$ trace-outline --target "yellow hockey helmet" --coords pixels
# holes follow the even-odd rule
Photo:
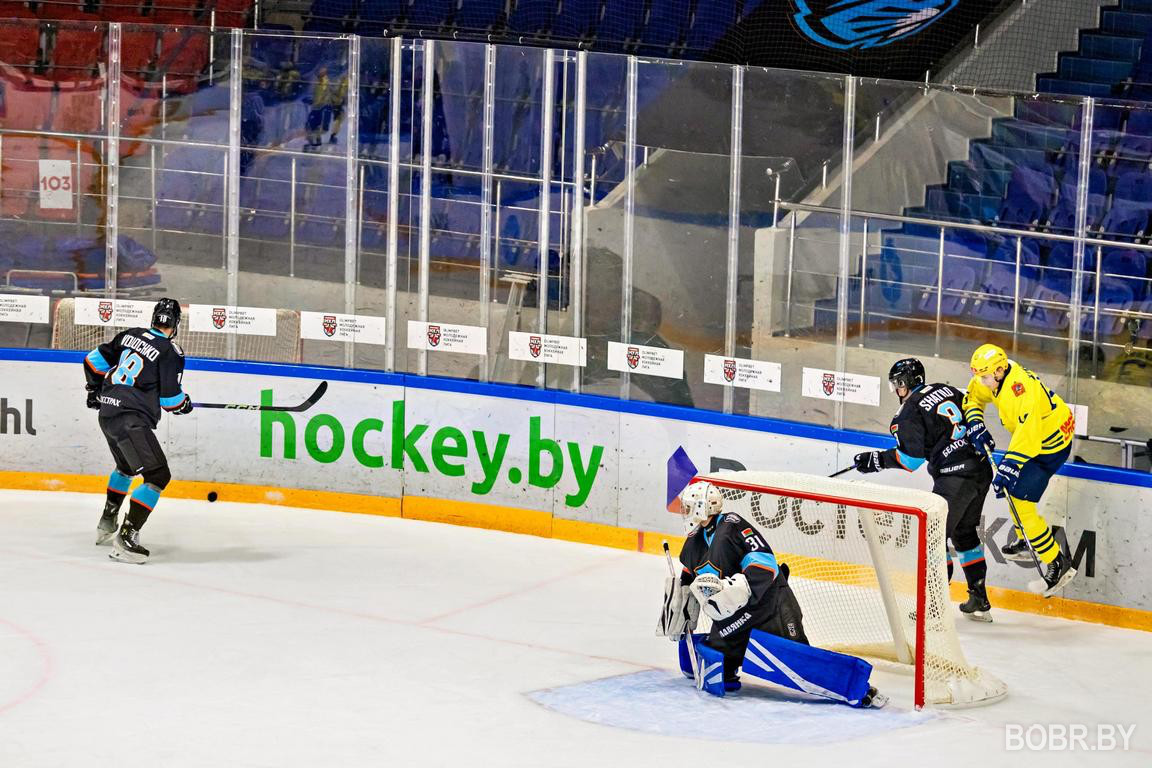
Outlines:
[[[996,369],[1008,366],[1008,359],[1004,350],[999,346],[992,344],[984,344],[975,350],[970,361],[971,370],[974,376],[983,376],[994,373]]]

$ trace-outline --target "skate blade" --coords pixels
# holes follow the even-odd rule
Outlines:
[[[971,613],[964,612],[960,612],[970,620],[983,623],[992,623],[993,621],[989,611],[979,611]]]
[[[1076,568],[1070,568],[1057,582],[1056,584],[1049,588],[1043,580],[1035,580],[1029,583],[1029,590],[1046,598],[1050,598],[1063,589],[1071,582],[1077,573]]]
[[[106,532],[98,530],[95,542],[97,546],[103,545],[109,543],[115,534],[115,531],[110,532]]]
[[[869,701],[865,706],[865,708],[877,709],[882,708],[890,701],[888,696],[877,691],[875,691],[871,696]]]
[[[1022,562],[1033,563],[1033,557],[1030,551],[1024,551],[1024,552],[1008,555],[1004,555],[1005,561],[1016,562]]]
[[[126,551],[113,545],[113,549],[109,554],[109,558],[115,561],[133,564],[142,564],[146,562],[149,557]]]

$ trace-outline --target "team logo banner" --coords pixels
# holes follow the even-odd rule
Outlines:
[[[803,371],[802,390],[803,396],[824,400],[834,400],[870,406],[879,406],[880,392],[880,378],[871,376],[804,367]]]
[[[74,324],[88,326],[149,327],[155,302],[128,300],[110,300],[90,298],[76,298],[74,306]]]
[[[707,383],[776,392],[781,392],[781,364],[772,362],[710,355],[705,355],[704,368],[704,381]]]
[[[813,41],[828,48],[840,50],[865,49],[883,46],[915,35],[938,20],[958,5],[959,0],[794,0],[798,10],[794,18],[801,31]]]
[[[276,310],[269,308],[191,304],[188,309],[189,321],[189,330],[194,332],[225,333],[272,336],[276,335]]]
[[[479,326],[447,324],[443,323],[427,323],[416,321],[408,321],[408,348],[482,355],[487,354],[487,329]]]
[[[556,335],[509,332],[509,355],[510,359],[584,367],[587,362],[587,342],[584,338]]]
[[[377,316],[301,311],[301,338],[315,340],[328,340],[382,345],[386,344],[385,327],[385,318]]]
[[[46,296],[30,296],[6,294],[0,294],[0,322],[45,323],[49,322],[50,299]]]
[[[683,379],[683,351],[659,347],[608,342],[608,354],[607,367],[611,370],[679,379]]]

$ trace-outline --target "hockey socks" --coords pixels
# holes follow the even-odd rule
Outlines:
[[[982,546],[978,546],[974,549],[958,552],[957,555],[964,573],[968,587],[972,589],[976,584],[981,584],[986,577],[987,571],[987,565]]]
[[[132,477],[121,473],[115,469],[110,475],[108,480],[105,514],[109,514],[110,510],[119,510],[127,494],[132,481]]]
[[[146,482],[135,489],[132,495],[129,510],[125,518],[125,524],[139,530],[143,526],[159,500],[161,493],[160,489]]]

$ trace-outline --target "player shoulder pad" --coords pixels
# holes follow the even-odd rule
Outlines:
[[[737,514],[733,513],[728,513],[723,516],[722,520],[723,522],[739,526],[743,524],[744,520]]]
[[[180,357],[184,357],[184,353],[181,347],[174,341],[169,343],[170,344],[175,353]]]

